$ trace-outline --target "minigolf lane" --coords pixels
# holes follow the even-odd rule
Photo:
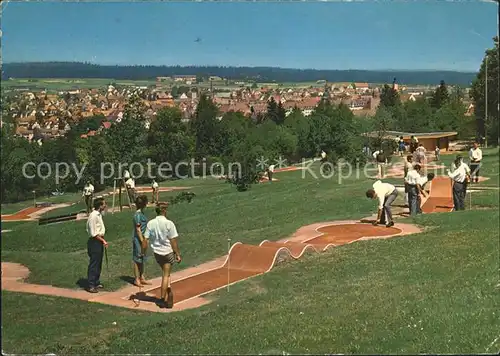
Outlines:
[[[402,230],[394,227],[376,226],[359,223],[324,226],[317,229],[317,236],[299,242],[295,241],[274,242],[264,241],[259,246],[240,243],[234,244],[230,250],[229,255],[224,264],[217,268],[181,279],[172,283],[172,289],[174,293],[174,303],[179,303],[217,290],[226,286],[251,277],[265,273],[271,270],[280,255],[288,256],[297,259],[308,249],[313,249],[318,252],[326,250],[330,246],[336,246],[351,243],[364,237],[386,237],[400,234]],[[160,298],[160,287],[148,291],[148,295]]]
[[[423,213],[444,212],[449,212],[453,210],[452,186],[452,182],[450,178],[442,176],[438,176],[433,179],[431,183],[430,193],[428,198],[423,204],[421,208]]]
[[[1,215],[1,220],[4,221],[15,221],[26,220],[30,220],[34,219],[30,216],[47,208],[41,207],[29,207],[12,214]]]

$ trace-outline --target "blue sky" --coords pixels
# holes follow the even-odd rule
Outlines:
[[[2,30],[2,54],[4,62],[31,61],[90,61],[101,64],[204,65],[261,66],[275,66],[292,68],[339,69],[440,69],[470,71],[478,70],[486,47],[492,47],[492,38],[497,32],[497,4],[481,1],[464,2],[438,0],[411,2],[279,2],[180,2],[176,3],[156,2],[88,2],[81,3],[43,2],[3,3]]]

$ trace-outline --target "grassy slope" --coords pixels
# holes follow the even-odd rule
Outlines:
[[[256,185],[248,192],[240,193],[231,185],[215,180],[196,180],[190,185],[197,185],[192,189],[197,195],[192,204],[182,203],[172,206],[169,215],[176,223],[181,234],[181,249],[184,253],[183,268],[226,254],[228,240],[257,243],[267,238],[280,238],[288,236],[301,226],[312,222],[336,219],[355,219],[368,215],[373,209],[373,204],[364,197],[364,192],[372,183],[366,179],[363,184],[354,179],[341,186],[331,180],[301,179],[301,172],[279,173],[279,182]],[[26,224],[18,226],[15,231],[4,236],[2,240],[3,260],[21,262],[31,269],[30,281],[34,283],[49,284],[66,287],[75,287],[76,281],[85,276],[87,262],[85,221],[79,221],[45,226]],[[104,217],[108,233],[106,238],[110,242],[109,257],[111,268],[111,279],[106,281],[109,288],[118,288],[125,283],[118,277],[131,274],[131,252],[132,220],[131,211],[125,210],[121,213],[109,214]],[[151,261],[148,276],[158,276],[159,272]],[[146,212],[150,218],[155,215],[151,208]]]
[[[217,293],[218,301],[201,309],[168,315],[150,314],[90,304],[78,301],[3,292],[3,325],[3,350],[19,353],[44,352],[175,353],[280,353],[284,351],[296,353],[438,353],[485,352],[500,330],[498,290],[495,286],[498,282],[498,227],[492,225],[471,227],[470,221],[483,219],[499,221],[498,210],[485,212],[476,211],[422,216],[419,222],[436,228],[424,234],[384,241],[371,241],[340,247],[321,255],[309,255],[299,261],[282,265],[273,272],[236,285],[229,290]],[[498,342],[490,351],[500,349]]]
[[[480,193],[494,210],[470,211],[419,216],[416,223],[433,228],[426,233],[392,240],[366,242],[340,247],[321,255],[309,255],[299,261],[278,266],[272,273],[235,285],[229,292],[221,291],[213,296],[218,301],[201,309],[164,316],[89,304],[79,301],[4,292],[2,297],[4,325],[3,332],[4,350],[17,353],[72,352],[159,353],[299,353],[366,353],[485,352],[500,330],[498,291],[498,225],[483,222],[498,221],[498,192]],[[186,267],[225,253],[227,238],[254,243],[271,236],[280,237],[288,235],[301,225],[324,220],[363,217],[373,209],[373,204],[362,196],[370,182],[349,181],[345,186],[326,180],[300,180],[300,172],[278,174],[281,182],[256,186],[248,193],[237,193],[228,185],[213,181],[197,181],[203,188],[193,188],[198,195],[192,204],[180,204],[171,208],[171,217],[179,224]],[[85,272],[87,257],[82,246],[86,240],[83,223],[75,223],[78,227],[62,224],[41,228],[27,224],[15,226],[15,232],[2,236],[3,259],[25,263],[33,272],[31,281],[71,287]],[[121,284],[117,276],[130,274],[130,213],[121,213],[108,222],[111,245],[112,280],[106,284],[117,288]],[[488,157],[492,171],[484,170],[484,175],[498,176],[497,155]],[[498,341],[488,351],[499,351],[500,345]],[[149,270],[156,275],[156,268],[150,263]]]

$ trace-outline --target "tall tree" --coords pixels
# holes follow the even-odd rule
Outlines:
[[[276,103],[276,102],[273,97],[271,97],[268,103],[266,117],[270,120],[271,120],[278,125],[280,125],[284,123],[286,115],[286,112],[281,103]]]
[[[195,154],[197,159],[199,159],[217,154],[218,140],[220,139],[219,130],[219,122],[216,117],[218,113],[218,109],[211,99],[206,95],[202,95],[196,109],[196,111],[190,122],[191,131],[195,138]]]
[[[148,139],[149,155],[155,163],[160,164],[167,161],[173,168],[180,162],[188,159],[194,148],[194,139],[187,131],[187,127],[182,121],[182,112],[177,108],[164,108],[157,113],[156,120],[152,123],[151,128],[148,133]],[[183,175],[187,172],[174,172],[171,173]]]
[[[470,94],[474,102],[477,125],[477,134],[482,137],[487,135],[489,142],[498,143],[499,119],[500,113],[498,112],[499,104],[499,70],[500,66],[499,57],[499,37],[494,37],[494,48],[487,50],[478,74],[471,88]],[[487,66],[488,81],[487,86],[487,103],[486,100],[486,62]],[[486,116],[486,107],[488,116]]]
[[[447,87],[444,81],[442,79],[439,86],[436,89],[431,99],[431,106],[435,109],[439,109],[448,102],[449,98],[449,95]]]
[[[386,107],[393,107],[399,103],[400,99],[399,94],[395,88],[385,84],[383,88],[382,89],[380,96],[380,105]]]

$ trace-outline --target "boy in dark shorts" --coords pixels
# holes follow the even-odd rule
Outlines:
[[[180,263],[181,257],[177,241],[178,235],[176,227],[174,223],[166,218],[167,207],[167,203],[158,203],[156,209],[157,217],[148,222],[144,237],[149,241],[156,260],[162,270],[161,296],[158,305],[162,308],[173,308],[173,295],[171,287],[170,275],[172,266],[175,262]]]

